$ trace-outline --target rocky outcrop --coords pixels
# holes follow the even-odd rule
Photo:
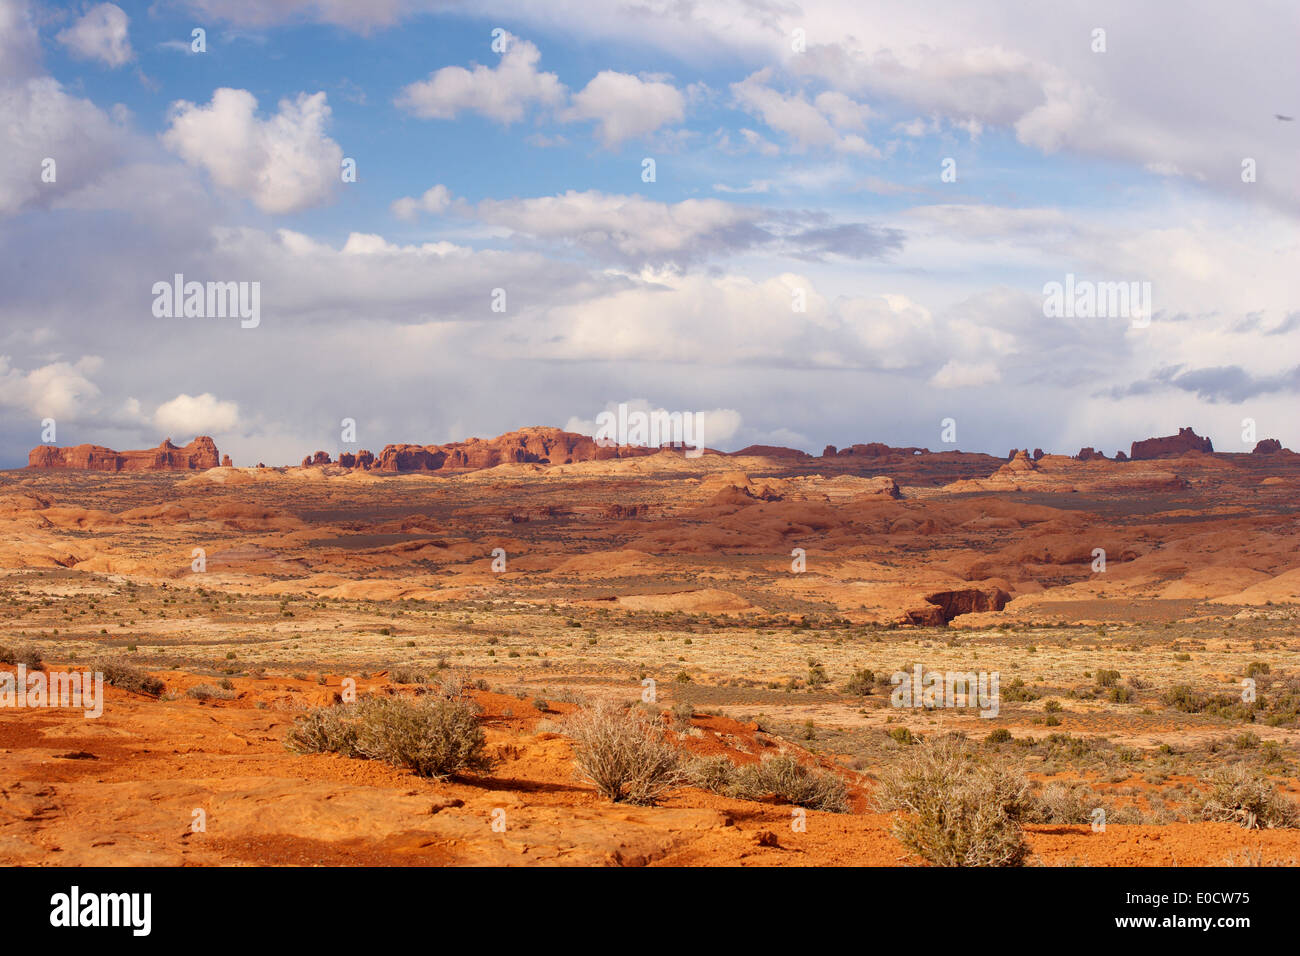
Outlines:
[[[441,445],[390,444],[382,450],[372,466],[376,470],[385,472],[432,471],[467,471],[493,467],[506,463],[568,464],[576,462],[647,456],[658,453],[660,448],[602,444],[590,437],[556,428],[530,427],[505,434],[493,439],[474,439]]]
[[[765,457],[784,459],[804,459],[812,457],[808,453],[801,450],[781,446],[751,445],[730,454],[734,457],[742,457],[746,456]]]
[[[904,622],[921,626],[943,626],[959,615],[974,612],[1001,611],[1010,599],[1010,594],[997,587],[982,588],[966,588],[936,592],[924,596],[927,606],[910,610],[905,615]]]
[[[862,444],[856,444],[843,448],[838,448],[833,445],[826,446],[821,457],[861,457],[870,458],[909,457],[919,454],[929,454],[929,449],[914,446],[900,447],[889,446],[879,442],[873,442]]]
[[[1275,439],[1263,439],[1258,442],[1252,450],[1252,454],[1271,454],[1289,450],[1283,448],[1279,440]]]
[[[221,459],[221,467],[228,468],[233,467],[232,459],[229,454],[224,454]]]
[[[1096,450],[1090,446],[1085,446],[1074,458],[1079,461],[1106,460],[1105,454]]]
[[[30,450],[28,468],[61,468],[113,472],[150,472],[204,470],[217,467],[221,464],[221,458],[213,440],[206,436],[199,436],[185,446],[177,447],[168,437],[155,449],[118,451],[102,446],[86,444],[65,448],[43,445]]]
[[[1191,427],[1179,428],[1177,435],[1149,439],[1132,442],[1129,458],[1133,460],[1148,460],[1160,458],[1180,456],[1188,452],[1213,453],[1213,446],[1209,438],[1197,436]]]

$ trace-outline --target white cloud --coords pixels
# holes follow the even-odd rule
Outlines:
[[[685,100],[680,91],[670,84],[659,80],[646,81],[633,75],[606,70],[598,73],[584,89],[573,95],[571,107],[561,116],[566,122],[592,120],[597,121],[599,134],[605,148],[613,148],[628,139],[644,136],[668,124],[682,121],[685,114]]]
[[[690,199],[667,204],[639,196],[569,191],[562,195],[508,200],[482,200],[472,211],[480,221],[527,237],[570,243],[596,256],[639,266],[643,264],[685,266],[701,260],[735,254],[759,248],[782,249],[800,258],[819,259],[836,254],[858,259],[877,257],[901,244],[901,234],[862,223],[837,223],[817,213],[778,211],[716,199]]]
[[[70,97],[56,79],[40,73],[39,39],[27,5],[17,0],[0,0],[0,218],[30,206],[49,206],[69,194],[96,181],[119,160],[125,141],[122,128],[88,100]]]
[[[436,215],[446,211],[450,207],[451,197],[449,190],[444,185],[438,184],[425,191],[420,198],[403,197],[393,202],[390,208],[393,215],[402,220],[411,221],[416,220],[421,212]]]
[[[230,432],[239,426],[239,412],[237,403],[229,401],[220,401],[212,394],[206,392],[196,396],[181,394],[159,406],[154,413],[153,422],[162,431],[174,437],[183,436],[182,442],[195,435]]]
[[[523,118],[526,107],[533,103],[556,107],[564,101],[565,89],[554,73],[544,73],[537,70],[540,54],[535,44],[512,37],[495,69],[475,63],[471,71],[458,66],[445,67],[430,74],[428,79],[407,85],[396,99],[396,104],[419,117],[429,119],[453,119],[461,111],[477,112],[506,125]]]
[[[301,21],[327,23],[364,33],[374,28],[387,26],[422,9],[424,5],[415,0],[303,0],[185,0],[185,5],[204,17],[248,26],[263,27]]]
[[[0,0],[0,79],[26,77],[35,73],[39,52],[39,44],[36,30],[31,18],[30,10],[22,0]]]
[[[707,410],[682,408],[673,410],[653,406],[647,399],[628,399],[622,402],[608,402],[602,410],[618,416],[620,404],[626,406],[630,424],[635,420],[631,417],[638,412],[662,422],[674,421],[670,416],[677,415],[677,421],[682,421],[685,414],[690,414],[692,425],[688,436],[693,440],[698,439],[704,446],[717,447],[729,442],[741,429],[744,420],[736,409],[717,408]],[[580,434],[595,437],[599,429],[596,417],[589,419],[573,416],[568,419],[563,429]],[[660,433],[660,442],[681,441],[682,437]],[[614,436],[621,440],[628,436]]]
[[[27,372],[11,367],[9,357],[0,355],[0,405],[22,409],[37,419],[47,418],[75,420],[90,411],[90,402],[100,394],[100,389],[88,378],[102,366],[102,360],[96,356],[84,357],[74,363],[54,362]]]
[[[996,366],[990,362],[970,364],[957,359],[951,359],[930,378],[929,383],[934,387],[946,389],[987,385],[999,382],[1002,376]]]
[[[57,81],[50,77],[36,77],[8,85],[0,84],[0,215],[13,213],[29,205],[51,205],[55,200],[95,181],[117,161],[123,145],[122,130],[90,101],[68,96]],[[50,169],[54,181],[46,181],[44,169]]]
[[[827,91],[810,103],[803,94],[783,94],[767,85],[774,71],[769,67],[755,72],[741,82],[731,84],[731,90],[736,104],[791,140],[796,150],[803,151],[812,148],[831,148],[838,152],[878,157],[879,151],[856,133],[842,133],[843,129],[863,130],[870,109],[841,93]]]
[[[57,34],[57,40],[79,58],[98,61],[112,68],[120,67],[133,60],[134,54],[128,35],[128,17],[120,7],[111,3],[101,3],[91,8],[70,27]]]
[[[296,100],[281,99],[278,112],[265,120],[256,116],[257,100],[246,90],[219,88],[206,107],[182,100],[172,104],[169,127],[163,134],[163,142],[187,162],[205,170],[219,187],[250,199],[262,210],[273,214],[294,212],[327,201],[340,181],[341,147],[324,133],[331,115],[325,92],[299,94]]]

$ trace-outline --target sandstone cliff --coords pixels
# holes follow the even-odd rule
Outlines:
[[[1133,460],[1148,460],[1166,457],[1176,457],[1191,451],[1206,453],[1213,453],[1213,447],[1210,439],[1197,436],[1191,427],[1179,428],[1178,435],[1146,439],[1132,443],[1129,458]]]
[[[118,451],[102,446],[86,444],[65,448],[46,445],[38,446],[29,452],[29,468],[61,468],[116,472],[146,472],[200,470],[218,467],[222,462],[214,442],[209,436],[199,436],[183,447],[177,447],[168,437],[155,449]]]

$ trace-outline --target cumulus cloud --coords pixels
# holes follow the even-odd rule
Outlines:
[[[762,120],[768,127],[785,135],[799,152],[812,148],[829,148],[839,152],[879,158],[880,152],[857,133],[844,133],[844,129],[863,130],[870,110],[841,93],[833,91],[824,92],[810,102],[804,94],[784,94],[768,85],[774,71],[769,67],[755,72],[742,81],[730,85],[736,105]]]
[[[122,127],[88,100],[69,96],[57,80],[39,72],[39,40],[27,5],[16,0],[0,0],[0,218],[30,206],[49,206],[73,192],[95,182],[120,160],[124,138]]]
[[[390,25],[420,9],[422,5],[414,0],[367,0],[363,3],[352,0],[184,0],[184,5],[206,18],[248,26],[263,27],[302,21],[326,23],[361,32]]]
[[[154,411],[153,422],[160,430],[173,436],[186,436],[185,440],[194,435],[219,433],[232,431],[239,426],[239,411],[237,403],[230,401],[221,401],[211,393],[206,392],[196,396],[182,393],[162,404]]]
[[[111,3],[101,3],[91,8],[70,27],[57,34],[57,40],[79,58],[101,62],[111,68],[119,67],[131,61],[135,56],[128,37],[129,18],[121,8]]]
[[[472,71],[458,66],[444,67],[430,74],[429,78],[406,86],[396,99],[396,105],[424,119],[453,119],[462,111],[477,112],[506,125],[520,120],[531,103],[554,107],[563,103],[565,89],[554,73],[538,72],[540,53],[535,44],[512,37],[495,68],[474,63]]]
[[[425,191],[420,197],[402,197],[392,203],[390,209],[394,216],[402,220],[411,221],[416,220],[421,212],[436,215],[446,211],[451,206],[451,194],[445,185],[438,184]]]
[[[634,443],[639,434],[633,427],[637,419],[633,416],[645,416],[641,422],[658,421],[662,430],[674,422],[682,422],[683,434],[675,434],[660,430],[660,444],[688,440],[709,447],[725,446],[742,429],[743,419],[738,411],[729,408],[699,409],[668,409],[655,406],[646,399],[636,398],[618,402],[609,402],[590,419],[577,416],[570,417],[564,426],[565,430],[594,437],[601,431],[597,418],[603,412],[612,413],[617,421],[621,406],[625,406],[630,435],[613,435],[614,440],[624,443]],[[690,415],[691,428],[684,426],[685,415]]]
[[[641,196],[571,191],[555,196],[505,200],[482,200],[472,212],[481,221],[531,238],[567,242],[597,257],[631,264],[682,265],[761,248],[814,260],[835,255],[856,259],[880,257],[902,246],[903,236],[899,231],[863,223],[836,223],[824,214],[773,210],[714,199],[691,199],[665,204]]]
[[[89,378],[102,366],[102,358],[95,356],[84,357],[73,363],[59,361],[26,371],[13,367],[8,356],[0,355],[0,405],[21,409],[37,419],[49,418],[75,420],[87,413],[100,393],[99,387]]]
[[[956,359],[951,359],[930,378],[929,383],[935,387],[945,389],[981,386],[997,383],[1001,380],[1001,375],[997,367],[992,362],[969,363]]]
[[[671,84],[657,80],[647,81],[633,75],[607,70],[598,73],[584,89],[573,95],[571,107],[561,115],[565,121],[596,121],[600,139],[606,148],[615,148],[625,140],[647,135],[668,124],[682,122],[685,114],[685,100],[681,92]]]
[[[0,80],[26,77],[35,74],[39,51],[37,34],[29,7],[21,0],[0,0]]]
[[[332,115],[324,92],[299,94],[295,100],[281,99],[276,114],[264,119],[257,116],[257,99],[247,90],[220,88],[214,92],[210,104],[203,106],[180,100],[172,105],[162,141],[188,163],[204,170],[219,187],[249,199],[261,210],[271,213],[292,213],[329,200],[340,181],[341,147],[324,133]]]

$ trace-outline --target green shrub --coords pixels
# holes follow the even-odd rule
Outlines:
[[[874,672],[870,669],[863,668],[856,671],[850,676],[843,688],[843,693],[854,696],[867,696],[873,693],[876,680]]]

